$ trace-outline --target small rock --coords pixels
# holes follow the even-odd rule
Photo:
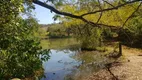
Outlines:
[[[12,78],[14,79],[10,79],[13,80],[22,80],[18,78]]]
[[[129,58],[128,61],[129,62],[130,62]]]
[[[137,55],[140,56],[142,56],[142,54]]]

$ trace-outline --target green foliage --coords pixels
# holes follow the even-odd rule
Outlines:
[[[141,39],[142,35],[141,32],[142,34],[142,12],[141,14],[142,10],[142,7],[140,7],[138,11],[132,16],[131,17],[131,18],[127,23],[124,29],[120,31],[122,32],[118,33],[120,34],[120,39],[123,43],[124,44],[125,44],[132,47],[137,47],[142,48],[142,37]],[[139,4],[136,4],[132,6],[136,6]]]
[[[109,28],[103,28],[103,33],[102,34],[104,41],[114,40],[116,40],[114,39],[118,37],[118,33],[113,31]]]
[[[82,49],[93,50],[97,48],[98,47],[102,46],[102,41],[101,43],[102,38],[101,33],[102,35],[102,29],[100,28],[96,28],[98,27],[94,28],[92,26],[88,25],[80,25],[78,26],[73,26],[70,28],[74,31],[71,32],[74,32],[75,39],[76,37],[78,41],[79,40],[81,43],[81,47]]]
[[[69,28],[64,27],[63,24],[53,24],[49,26],[47,30],[47,32],[49,32],[49,34],[48,34],[49,38],[65,38],[70,37],[70,33],[71,33]]]
[[[32,20],[34,19],[29,19],[25,20],[21,19],[19,19],[16,21],[18,25],[7,25],[0,29],[2,30],[1,33],[0,38],[1,36],[0,43],[0,61],[2,64],[0,69],[1,71],[0,76],[3,77],[7,78],[16,77],[23,78],[29,76],[33,76],[35,71],[42,68],[42,63],[39,57],[40,56],[47,53],[42,53],[41,47],[38,45],[40,44],[38,39],[35,36],[35,32],[37,31],[37,27],[39,27],[35,25],[36,23]],[[50,56],[47,56],[47,60],[49,57]]]
[[[90,26],[87,26],[81,25],[85,23],[84,22],[78,19],[72,19],[68,17],[60,17],[60,20],[63,21],[65,26],[70,27],[74,30],[72,32],[74,33],[76,38],[82,42],[82,48],[87,48],[92,49],[90,48],[95,49],[97,47],[102,45],[101,41],[104,41],[101,39],[108,40],[117,39],[119,30],[116,32],[113,32],[111,29],[107,28],[101,29],[95,27],[98,27],[106,27],[104,26],[94,26],[88,24]],[[130,4],[120,8],[116,10],[112,10],[104,12],[103,12],[101,17],[98,16],[100,16],[100,13],[90,14],[83,16],[86,20],[91,21],[95,23],[105,24],[108,25],[115,26],[119,29],[131,14],[134,12],[137,7],[139,3],[138,1],[138,3]],[[112,6],[112,4],[114,6],[125,3],[127,1],[123,0],[113,1],[109,1],[107,2],[111,3],[109,4],[105,2],[103,3],[100,2],[100,3],[96,0],[79,0],[77,2],[80,4],[76,5],[69,5],[73,7],[67,7],[70,6],[65,4],[63,5],[62,6],[62,11],[67,12],[69,12],[76,15],[80,15],[86,13],[95,11],[100,10],[100,6],[103,9],[111,8]],[[130,23],[126,23],[127,26]],[[93,29],[93,26],[94,27],[96,28]],[[99,22],[98,20],[100,18]],[[73,28],[71,27],[74,26]]]
[[[132,47],[138,47],[142,48],[142,33],[141,35],[142,31],[142,17],[140,16],[138,16],[134,18],[130,21],[129,22],[129,23],[126,28],[126,29],[121,32],[120,38],[122,42],[125,42],[123,43]]]
[[[20,14],[18,13],[23,11],[23,9],[22,0],[0,0],[0,24],[3,24],[7,25],[5,24],[11,21],[13,21],[14,24],[14,21],[12,20],[16,19],[14,18]]]
[[[23,78],[27,77],[34,76],[36,71],[40,69],[42,69],[42,63],[41,59],[44,58],[44,60],[49,58],[48,51],[46,50],[41,50],[43,49],[39,46],[40,42],[37,36],[38,35],[37,31],[39,26],[37,22],[34,18],[22,19],[23,18],[19,17],[19,14],[23,12],[23,0],[0,0],[0,39],[0,79],[3,80],[7,80],[14,77]],[[42,56],[45,55],[47,56]]]

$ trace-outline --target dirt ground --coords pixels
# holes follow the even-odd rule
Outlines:
[[[123,46],[123,55],[125,58],[124,60],[119,63],[115,64],[110,68],[111,72],[115,75],[116,78],[117,76],[117,79],[112,76],[107,69],[100,70],[99,72],[95,73],[94,73],[85,79],[86,80],[142,80],[142,50],[135,49],[131,48],[128,48]]]

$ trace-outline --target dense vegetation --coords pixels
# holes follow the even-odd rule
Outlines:
[[[86,1],[82,1],[78,0],[79,4],[77,5],[71,5],[73,4],[67,5],[63,5],[65,4],[59,5],[59,10],[61,6],[62,7],[64,7],[60,10],[66,12],[71,12],[72,14],[81,15],[83,14],[83,18],[87,20],[87,25],[83,20],[77,19],[73,19],[67,16],[68,17],[58,17],[58,19],[62,21],[65,26],[70,28],[73,29],[74,34],[77,39],[82,42],[82,48],[91,49],[96,49],[97,47],[101,47],[104,41],[117,41],[122,42],[127,45],[136,47],[141,47],[142,43],[141,42],[141,20],[141,12],[142,6],[141,8],[141,3],[137,3],[125,5],[125,6],[120,8],[116,10],[112,10],[104,12],[103,11],[99,13],[99,11],[97,14],[97,12],[93,14],[93,12],[105,9],[109,9],[110,8],[118,5],[119,4],[124,4],[127,2],[122,0],[114,1],[107,1],[103,3],[102,3],[99,1],[92,1],[94,0]],[[72,7],[68,7],[70,6],[73,6]],[[95,25],[92,24],[94,23]],[[89,13],[91,14],[88,14]]]
[[[93,0],[70,0],[72,1],[66,0],[48,0],[45,2],[43,2],[39,0],[0,0],[0,64],[0,78],[2,79],[6,78],[8,79],[16,77],[23,78],[35,75],[37,70],[42,69],[42,61],[40,60],[44,60],[49,58],[48,51],[44,50],[39,46],[40,42],[38,38],[38,34],[42,32],[38,30],[39,26],[36,20],[32,17],[31,13],[32,9],[34,9],[33,3],[34,3],[49,9],[54,12],[60,15],[57,15],[54,16],[54,20],[59,19],[60,22],[61,20],[62,25],[57,24],[52,27],[51,26],[48,30],[48,35],[51,37],[63,37],[70,36],[70,33],[74,33],[73,34],[82,44],[82,48],[87,49],[96,49],[97,47],[101,47],[103,43],[102,42],[111,38],[117,37],[117,39],[115,40],[122,42],[127,45],[137,47],[142,47],[142,33],[141,35],[142,29],[142,13],[141,15],[142,10],[141,1],[139,0],[109,0],[105,1]],[[24,20],[20,15],[23,14],[27,14],[28,18]],[[45,55],[43,54],[47,54],[47,56],[42,56],[44,57],[43,59],[41,55]],[[54,7],[50,6],[49,4],[53,5]],[[59,16],[62,15],[66,15],[64,16]]]
[[[136,15],[135,13],[135,17],[131,19],[128,23],[128,24],[124,30],[122,31],[121,32],[120,36],[120,40],[125,44],[131,47],[133,47],[142,48],[142,37],[141,39],[142,35],[141,32],[142,34],[142,14],[141,13],[142,9],[140,9],[139,12],[138,11]],[[126,38],[128,39],[125,39]]]
[[[26,19],[22,19],[19,15],[24,12],[24,8],[23,5],[22,0],[7,0],[3,1],[0,1],[0,14],[1,12],[0,21],[0,79],[3,80],[17,77],[20,78],[31,77],[36,76],[40,76],[35,74],[37,74],[36,71],[41,70],[42,70],[42,64],[41,59],[44,59],[42,56],[40,60],[40,56],[47,53],[47,56],[43,56],[47,59],[49,58],[48,53],[48,51],[44,50],[39,46],[40,42],[38,38],[38,30],[39,26],[36,20],[30,16]]]
[[[60,20],[63,25],[64,23],[64,27],[65,27],[69,28],[74,35],[82,44],[82,48],[85,49],[95,49],[98,47],[102,47],[104,41],[117,41],[122,42],[127,45],[137,47],[141,47],[141,33],[140,35],[141,29],[141,13],[140,13],[142,8],[140,2],[132,3],[134,4],[129,4],[119,8],[116,10],[111,10],[112,8],[117,6],[118,5],[122,5],[127,3],[127,0],[125,1],[121,0],[115,1],[105,1],[101,3],[101,1],[93,0],[86,1],[78,0],[76,1],[78,2],[74,1],[64,3],[64,1],[54,2],[53,0],[53,3],[56,8],[63,12],[69,12],[71,13],[70,16],[64,16],[56,15],[53,17],[56,21],[56,19]],[[56,31],[53,31],[51,30],[53,34],[51,35],[58,35],[62,36],[61,32],[60,31],[64,29],[57,27],[61,29],[57,29],[56,27]],[[106,9],[111,9],[107,11],[100,11]],[[82,17],[81,19],[79,18],[79,19],[75,17]],[[76,16],[72,18],[69,17],[72,17],[72,15]],[[76,5],[74,4],[79,3]],[[61,13],[56,12],[59,14]]]
[[[48,26],[47,30],[48,34],[47,36],[50,38],[67,38],[71,37],[71,32],[70,28],[64,27],[64,25],[62,24],[54,24],[50,25],[46,25]]]

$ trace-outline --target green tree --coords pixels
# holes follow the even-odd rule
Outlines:
[[[44,60],[49,58],[48,51],[46,50],[41,50],[43,49],[39,46],[39,42],[40,42],[37,36],[38,35],[37,31],[39,26],[37,22],[34,18],[30,17],[27,19],[22,19],[19,14],[24,12],[23,1],[24,0],[1,0],[0,3],[0,42],[0,79],[3,80],[12,78],[16,77],[21,78],[23,78],[31,76],[35,76],[36,74],[35,72],[38,70],[42,69],[42,63],[41,59]],[[45,54],[47,55],[44,55]]]
[[[73,35],[80,43],[81,41],[81,46],[82,50],[96,50],[97,48],[102,46],[102,44],[101,40],[103,39],[102,34],[103,29],[99,28],[96,27],[96,28],[91,27],[93,26],[81,24],[79,25],[74,25],[73,27],[73,25],[70,27],[73,33]],[[88,27],[85,27],[86,26]]]
[[[60,23],[56,24],[46,25],[48,26],[47,31],[49,34],[47,36],[50,38],[66,38],[71,36],[69,34],[71,33],[69,29],[70,28],[65,27],[63,24]]]
[[[123,31],[121,31],[120,40],[125,44],[132,47],[137,47],[142,48],[142,37],[141,39],[142,35],[141,32],[142,34],[142,18],[141,13],[138,13],[142,10],[140,8],[139,12],[134,15],[135,17],[132,18],[128,23]]]
[[[55,12],[57,15],[54,17],[55,21],[58,17],[62,22],[65,22],[66,26],[79,25],[85,24],[84,23],[84,22],[92,26],[92,27],[96,27],[100,28],[103,27],[107,27],[112,29],[118,32],[119,32],[124,28],[127,23],[127,22],[131,17],[133,14],[133,13],[137,12],[142,3],[141,4],[141,0],[102,0],[70,0],[72,1],[64,0],[47,0],[44,2],[43,2],[39,0],[33,0],[33,3],[37,4],[51,10],[51,12]],[[84,36],[84,40],[86,38],[88,37]],[[90,38],[86,40],[88,40],[91,38],[89,37],[87,38]],[[59,16],[59,15],[63,15],[64,16]],[[85,27],[89,28],[88,26]],[[51,3],[52,5],[52,6],[50,5]],[[91,41],[86,41],[89,42]],[[88,28],[87,30],[89,30]],[[86,35],[85,33],[84,35]],[[80,40],[82,40],[81,38]],[[82,42],[84,42],[83,40]],[[90,32],[91,34],[91,31]]]

